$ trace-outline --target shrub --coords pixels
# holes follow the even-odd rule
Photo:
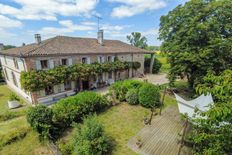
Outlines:
[[[109,154],[109,153],[111,150],[111,145],[110,140],[106,135],[104,131],[103,127],[98,121],[96,118],[97,117],[89,117],[84,120],[84,123],[82,127],[78,127],[77,130],[74,142],[74,148],[75,154],[88,155],[96,155]]]
[[[41,137],[45,139],[50,138],[52,137],[51,133],[54,128],[52,120],[53,114],[52,110],[44,105],[37,105],[39,106],[32,107],[28,110],[27,115],[27,120],[28,122],[34,130],[38,132]]]
[[[11,93],[9,97],[9,101],[20,101],[20,99],[15,93]]]
[[[95,92],[85,91],[86,92],[81,92],[79,93],[75,96],[60,100],[58,103],[53,106],[54,117],[54,121],[55,121],[57,125],[64,128],[69,126],[73,123],[71,122],[77,122],[87,115],[97,112],[101,111],[102,110],[106,107],[108,103],[106,98]]]
[[[63,140],[59,140],[57,143],[57,145],[62,154],[63,155],[71,155],[74,149],[73,146],[73,141],[72,140],[68,142],[67,142]]]
[[[143,106],[147,108],[151,108],[155,106],[159,106],[160,104],[160,98],[159,87],[155,85],[147,83],[143,85],[139,90],[139,103]]]
[[[138,89],[131,89],[127,92],[126,96],[126,100],[129,104],[134,105],[135,105],[139,103],[138,98]]]
[[[122,102],[122,101],[126,101],[126,95],[129,89],[139,89],[143,84],[143,82],[135,80],[126,80],[124,81],[120,81],[116,82],[110,86],[110,89],[109,89],[111,93],[115,93],[117,99]]]
[[[154,62],[152,70],[153,75],[155,73],[159,73],[161,66],[162,68],[162,63],[156,58],[154,58]],[[150,66],[151,58],[145,58],[145,60],[144,65],[148,73]]]

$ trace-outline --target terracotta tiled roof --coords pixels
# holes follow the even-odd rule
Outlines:
[[[63,55],[80,54],[93,54],[124,53],[151,53],[147,51],[136,47],[134,47],[123,42],[116,40],[104,40],[104,41],[103,45],[100,45],[97,41],[97,39],[89,38],[79,38],[62,36],[58,36],[44,41],[43,41],[39,44],[35,43],[24,46],[2,51],[0,53],[2,55],[20,56],[24,57],[37,56]]]

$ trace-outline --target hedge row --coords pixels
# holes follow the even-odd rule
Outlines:
[[[90,114],[92,114],[98,112],[102,110],[106,107],[108,103],[106,99],[102,96],[98,94],[95,92],[85,91],[87,92],[83,92],[79,93],[75,96],[70,97],[63,99],[58,102],[51,108],[49,108],[43,105],[39,105],[35,107],[30,108],[27,114],[27,119],[32,128],[38,132],[42,138],[47,139],[54,139],[58,138],[61,133],[68,127],[70,127],[73,122],[78,122],[83,120],[83,118]]]
[[[116,97],[120,102],[126,101],[130,104],[134,105],[136,104],[140,104],[145,107],[147,108],[151,108],[155,106],[158,107],[160,104],[160,90],[158,86],[152,84],[139,81],[135,80],[124,80],[126,81],[121,81],[117,82],[110,86],[110,93],[111,95]]]

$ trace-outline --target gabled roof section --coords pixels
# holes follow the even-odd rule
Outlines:
[[[70,37],[62,36],[58,36],[53,38],[45,40],[38,44],[35,43],[24,46],[6,50],[0,51],[0,55],[6,55],[20,57],[46,56],[66,55],[85,54],[113,54],[134,53],[151,53],[151,52],[132,46],[125,43],[121,41],[115,40],[104,40],[104,41],[103,45],[99,44],[97,40],[98,39],[88,38],[82,38]]]

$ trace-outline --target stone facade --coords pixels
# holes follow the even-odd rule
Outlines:
[[[10,76],[11,79],[6,80],[8,85],[14,90],[30,102],[33,103],[39,103],[50,104],[64,97],[76,94],[79,91],[89,89],[102,87],[106,85],[111,84],[118,80],[121,80],[133,77],[144,73],[144,54],[100,54],[102,55],[94,54],[88,54],[90,55],[84,54],[86,55],[58,56],[28,57],[24,59],[21,59],[8,56],[1,56],[1,61],[3,66],[3,70],[7,70],[7,73],[4,72],[5,76]],[[85,60],[85,63],[90,64],[96,62],[103,63],[109,61],[113,62],[116,56],[121,62],[127,61],[129,62],[136,61],[141,63],[141,66],[137,71],[130,69],[127,71],[107,73],[104,73],[95,77],[91,77],[86,81],[79,81],[81,80],[67,82],[69,84],[60,84],[55,86],[51,89],[52,93],[47,94],[48,90],[43,90],[36,92],[30,93],[32,92],[26,92],[21,88],[20,83],[20,72],[22,71],[50,69],[60,65],[62,65],[62,58],[64,64],[66,61],[66,65],[71,65],[81,63]],[[17,81],[17,86],[15,85],[10,72],[14,72],[16,81]],[[41,67],[41,61],[45,60],[47,63],[47,68],[43,68],[43,64]],[[15,69],[15,61],[18,65],[20,69]],[[6,57],[7,63],[4,62]]]

